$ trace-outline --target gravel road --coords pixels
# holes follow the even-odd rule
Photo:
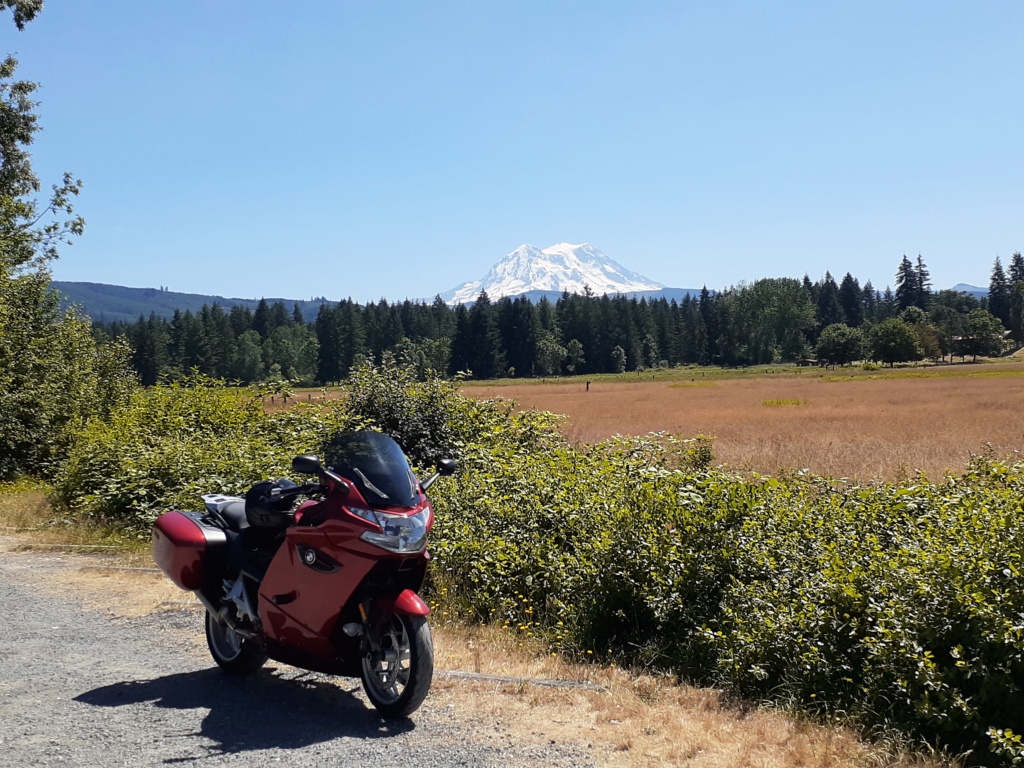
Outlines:
[[[227,677],[194,650],[201,623],[197,611],[169,611],[133,619],[117,618],[82,606],[73,591],[39,590],[34,587],[56,570],[74,568],[60,555],[10,551],[12,540],[0,540],[0,764],[11,766],[141,766],[178,764],[267,766],[274,765],[331,766],[447,766],[594,766],[594,759],[585,745],[541,740],[524,743],[519,735],[498,726],[467,722],[449,705],[426,703],[409,721],[389,722],[377,717],[364,698],[357,681],[307,673],[281,666],[244,679]]]

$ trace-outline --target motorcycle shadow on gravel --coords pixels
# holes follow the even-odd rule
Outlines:
[[[279,670],[263,670],[249,677],[231,677],[216,669],[175,674],[144,681],[126,681],[94,689],[76,696],[73,701],[101,707],[117,707],[151,703],[158,707],[181,710],[209,709],[198,734],[215,742],[213,752],[236,753],[266,749],[299,749],[341,737],[365,739],[390,737],[411,731],[415,726],[411,720],[385,720],[352,692],[342,687],[348,679],[334,680],[310,673],[282,675]]]

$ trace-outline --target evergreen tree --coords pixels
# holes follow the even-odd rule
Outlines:
[[[1011,337],[1018,347],[1024,343],[1024,281],[1015,281],[1011,289],[1010,304],[1009,314]]]
[[[411,339],[417,342],[429,338],[436,338],[430,311],[426,305],[420,302],[412,302],[407,300],[402,303],[400,309],[401,321],[404,332]]]
[[[1018,251],[1012,255],[1009,267],[1009,280],[1012,285],[1020,282],[1024,282],[1024,256]]]
[[[864,286],[862,293],[862,297],[863,317],[866,322],[876,322],[878,319],[878,313],[879,297],[870,280]]]
[[[926,266],[920,253],[917,257],[915,268],[915,278],[917,293],[915,306],[927,311],[931,296],[931,289],[930,274]]]
[[[193,316],[189,309],[181,317],[180,329],[178,329],[178,345],[180,349],[180,367],[185,371],[194,369],[204,373],[210,373],[206,368],[207,352],[207,343],[201,322]]]
[[[315,332],[319,347],[317,360],[316,379],[323,384],[342,380],[341,363],[341,335],[337,315],[339,310],[322,303],[319,308],[315,324]]]
[[[254,329],[254,319],[253,312],[246,307],[238,305],[233,305],[228,314],[233,338],[236,338],[246,331]]]
[[[692,361],[699,365],[708,365],[711,361],[709,350],[710,347],[708,330],[704,323],[703,317],[699,311],[692,314],[693,330],[693,338]]]
[[[818,326],[822,328],[836,324],[843,323],[845,319],[839,299],[839,289],[830,272],[826,271],[825,276],[817,291],[817,318]]]
[[[895,293],[896,313],[901,312],[911,306],[917,306],[921,295],[921,288],[918,282],[918,273],[909,259],[904,255],[896,274],[896,289]]]
[[[526,297],[518,297],[514,301],[506,297],[497,304],[497,322],[502,348],[507,364],[516,376],[532,376],[537,353],[537,346],[540,329],[536,308]]]
[[[166,323],[152,312],[147,320],[140,317],[133,330],[126,334],[130,341],[133,349],[131,362],[140,379],[141,384],[148,386],[156,384],[168,365],[168,335]]]
[[[993,267],[990,281],[987,310],[998,319],[1006,327],[1010,327],[1010,300],[1011,286],[1003,269],[1000,258],[996,257]]]
[[[459,373],[470,371],[472,367],[470,330],[469,321],[469,313],[464,304],[458,304],[454,311],[455,325],[452,342],[452,351],[449,363],[449,373],[454,376]]]
[[[449,338],[453,337],[455,330],[455,313],[448,307],[440,296],[436,296],[431,305],[429,310],[430,330],[429,336],[434,339]]]
[[[205,356],[203,362],[204,372],[216,377],[227,377],[230,367],[235,341],[229,318],[224,312],[220,305],[215,303],[210,307],[204,305],[200,314],[200,321],[205,342]]]
[[[726,290],[716,295],[714,304],[715,310],[715,326],[718,332],[718,337],[715,342],[718,357],[716,362],[723,366],[731,366],[746,362],[747,358],[746,353],[747,345],[739,327],[740,314],[729,311],[734,303],[733,291]]]
[[[878,321],[894,318],[898,314],[899,308],[895,297],[889,286],[887,285],[878,304]]]
[[[267,338],[272,330],[270,306],[263,297],[261,298],[254,314],[252,328],[259,334],[261,338]]]
[[[623,349],[627,357],[626,370],[633,370],[641,363],[641,345],[633,311],[634,302],[622,295],[618,295],[613,298],[605,297],[600,300],[599,309],[600,320],[605,330],[603,337],[607,346],[608,366],[607,370],[615,370],[615,363],[612,357],[612,350],[617,346]]]
[[[864,321],[863,298],[863,293],[858,281],[847,271],[839,285],[838,296],[840,306],[847,325],[852,328],[856,328],[862,325]]]
[[[501,346],[501,340],[492,306],[486,291],[481,292],[469,313],[468,326],[469,350],[469,361],[474,378],[483,379],[494,378],[504,374],[505,364]]]
[[[180,309],[175,309],[169,327],[168,358],[169,366],[181,373],[184,369],[183,361],[184,355],[184,345],[183,332],[184,316]]]
[[[278,301],[271,305],[270,312],[269,327],[271,333],[278,328],[289,326],[292,322],[292,318],[285,305],[282,301]]]
[[[712,305],[712,300],[706,285],[701,288],[698,306],[704,328],[707,341],[706,350],[706,357],[708,365],[719,358],[717,343],[719,332],[717,325],[717,314]]]
[[[811,281],[807,273],[803,277],[802,286],[807,293],[813,306],[818,304],[818,286]]]
[[[336,313],[339,341],[339,367],[342,376],[348,376],[350,372],[371,350],[368,344],[366,325],[364,321],[364,311],[351,298],[337,304]]]
[[[635,314],[637,331],[639,338],[641,361],[643,367],[655,367],[659,361],[661,357],[657,342],[657,332],[651,306],[643,297],[639,301],[633,300],[631,304],[631,308]],[[584,366],[583,372],[590,371],[590,366]],[[584,344],[584,354],[588,349]],[[570,349],[570,358],[573,353]]]
[[[537,306],[537,314],[541,330],[551,332],[558,336],[560,332],[557,321],[557,314],[554,306],[550,300],[545,296],[540,299]]]
[[[363,312],[366,352],[379,360],[383,352],[394,348],[405,334],[402,326],[400,309],[397,305],[393,308],[386,299],[382,298],[376,303],[370,302],[365,307]]]
[[[584,361],[596,361],[600,357],[597,350],[598,342],[597,330],[594,326],[595,300],[592,296],[564,293],[556,305],[556,312],[564,346],[569,349],[569,340],[575,339],[582,345]],[[587,373],[590,369],[581,362],[575,373]],[[653,331],[653,324],[650,325],[649,331]]]
[[[659,364],[663,362],[669,366],[676,366],[681,361],[681,342],[678,327],[679,308],[674,299],[671,303],[662,298],[652,303],[652,313],[657,332],[656,340],[660,351]],[[606,356],[610,365],[610,347]],[[601,370],[609,370],[606,365]]]

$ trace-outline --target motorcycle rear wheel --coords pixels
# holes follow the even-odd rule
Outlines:
[[[205,615],[205,627],[207,643],[213,659],[226,673],[234,675],[252,674],[264,665],[268,657],[263,647],[257,642],[243,638],[218,621],[207,611]]]
[[[362,659],[362,681],[364,690],[371,703],[383,716],[394,718],[407,717],[421,705],[429,690],[433,677],[434,657],[431,633],[425,617],[388,613],[367,628],[368,635]]]

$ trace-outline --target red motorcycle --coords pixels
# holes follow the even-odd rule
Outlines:
[[[154,561],[181,588],[193,591],[206,608],[205,626],[209,649],[216,663],[229,674],[252,674],[270,658],[308,670],[359,678],[370,701],[385,717],[406,717],[418,708],[427,694],[433,675],[433,648],[427,617],[431,611],[419,595],[428,564],[427,535],[433,524],[433,510],[424,492],[441,476],[454,473],[456,462],[443,459],[432,477],[419,482],[399,446],[388,436],[374,432],[340,433],[328,445],[323,463],[317,456],[296,456],[291,464],[294,473],[318,476],[318,482],[299,485],[287,480],[266,481],[253,486],[244,498],[205,494],[206,512],[171,511],[158,517],[152,533]]]

